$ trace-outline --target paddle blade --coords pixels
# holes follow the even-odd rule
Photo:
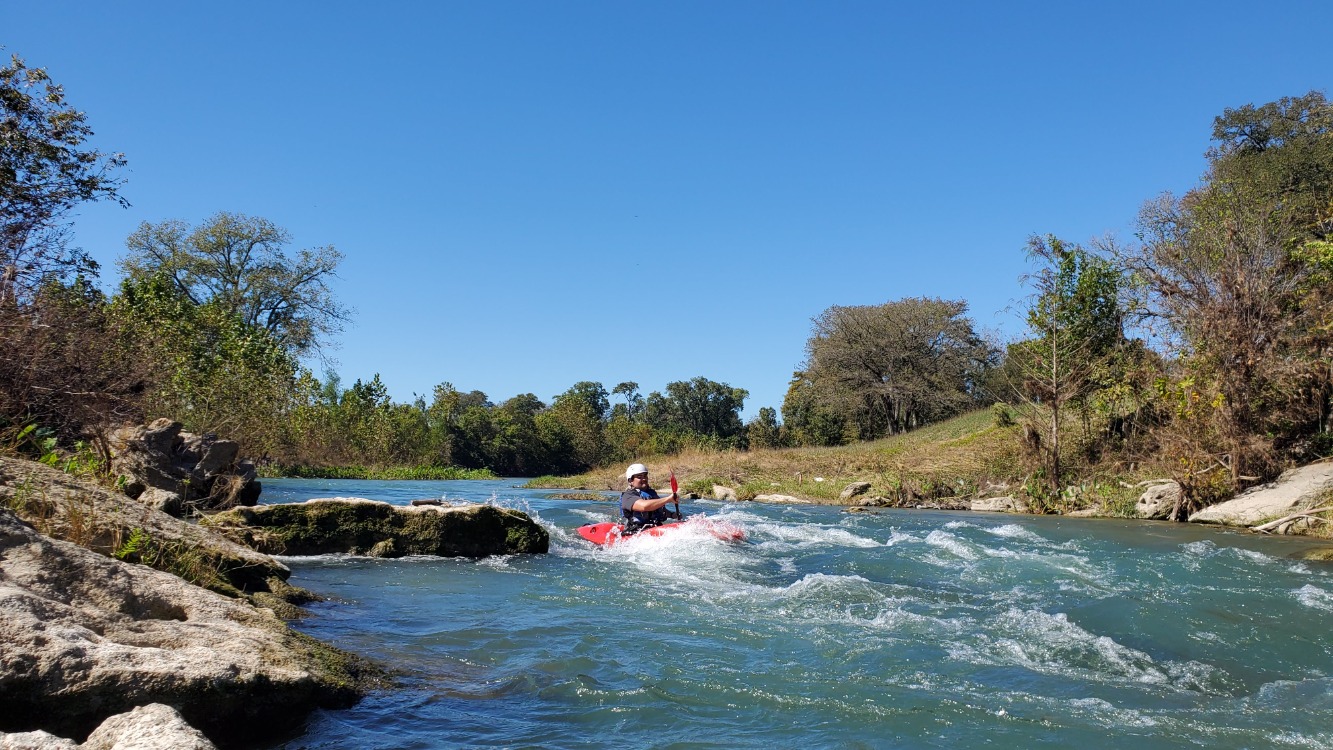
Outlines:
[[[671,489],[673,493],[678,493],[678,485],[677,480],[674,474],[674,470],[672,470],[670,474],[669,480]]]

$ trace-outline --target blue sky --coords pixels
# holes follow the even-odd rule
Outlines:
[[[331,353],[346,383],[380,374],[395,400],[406,401],[444,381],[503,400],[528,391],[547,401],[580,380],[639,383],[644,394],[699,375],[749,390],[745,416],[781,402],[816,315],[831,305],[875,304],[917,295],[967,300],[978,328],[1003,336],[1018,333],[1026,237],[1050,233],[1081,243],[1110,233],[1130,242],[1139,204],[1161,192],[1187,190],[1201,175],[1213,117],[1224,109],[1330,87],[1333,2],[1036,2],[911,4],[883,2],[382,2],[79,3],[56,1],[6,6],[0,43],[64,85],[70,102],[88,114],[98,148],[127,154],[126,210],[104,204],[82,207],[75,221],[76,241],[102,262],[104,284],[115,284],[125,239],[142,221],[200,221],[221,209],[266,217],[292,232],[295,248],[334,245],[346,255],[335,291],[357,314]]]

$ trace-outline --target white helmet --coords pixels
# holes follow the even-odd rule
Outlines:
[[[638,474],[647,474],[649,470],[646,466],[640,463],[633,463],[626,469],[625,476],[627,480]]]

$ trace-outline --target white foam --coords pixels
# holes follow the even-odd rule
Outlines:
[[[1213,666],[1194,661],[1158,663],[1145,653],[1118,643],[1112,638],[1091,633],[1069,620],[1064,613],[1051,614],[1039,611],[1011,609],[988,620],[985,634],[978,635],[974,643],[955,643],[950,650],[950,657],[974,663],[994,665],[1016,665],[1044,674],[1053,674],[1100,682],[1122,682],[1158,685],[1208,693],[1217,693],[1214,683],[1222,676]]]
[[[760,523],[753,526],[754,536],[760,539],[789,543],[797,547],[826,546],[854,548],[870,548],[884,546],[882,542],[854,534],[840,527],[828,527],[811,524],[784,524]]]
[[[1333,593],[1312,585],[1308,584],[1292,593],[1299,603],[1307,607],[1323,611],[1333,612]]]

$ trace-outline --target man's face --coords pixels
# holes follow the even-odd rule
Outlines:
[[[637,488],[647,487],[648,483],[648,473],[634,474],[630,479],[630,486]]]

